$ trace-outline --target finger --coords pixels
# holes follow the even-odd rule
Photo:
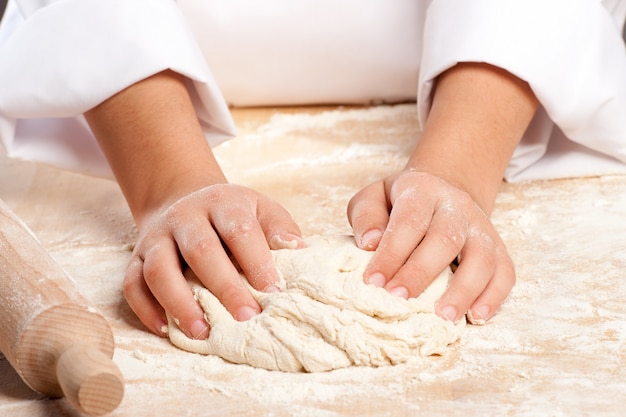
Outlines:
[[[457,257],[466,241],[466,232],[469,226],[466,218],[446,209],[436,209],[430,226],[423,239],[405,263],[384,287],[392,294],[406,298],[419,296],[442,271]]]
[[[468,317],[471,323],[479,325],[483,324],[495,314],[509,294],[515,284],[516,279],[514,265],[508,254],[504,254],[497,262],[495,271],[493,276],[486,288],[474,302],[468,312]]]
[[[473,238],[469,239],[463,251],[462,259],[450,282],[449,286],[438,302],[436,308],[436,313],[456,324],[484,290],[494,277],[496,262],[496,255],[495,242],[487,234],[481,234]]]
[[[195,339],[205,339],[209,333],[209,327],[204,318],[204,313],[195,300],[187,282],[182,273],[177,248],[172,240],[164,239],[152,248],[145,256],[143,263],[143,274],[145,281],[151,292],[161,305],[172,317],[180,329],[189,337]]]
[[[279,277],[270,250],[267,239],[257,219],[246,204],[230,207],[228,211],[220,211],[213,214],[211,218],[211,222],[221,238],[239,264],[251,286],[261,292],[278,283]]]
[[[138,257],[133,256],[126,271],[123,288],[123,293],[126,300],[131,309],[145,326],[157,335],[164,337],[166,333],[167,320],[163,309],[150,291],[143,278],[143,261]]]
[[[375,250],[379,245],[381,238],[389,220],[389,206],[387,201],[383,182],[379,181],[364,188],[352,197],[348,204],[347,211],[348,219],[353,229],[356,243],[359,248],[370,250]]]
[[[257,302],[247,289],[242,280],[239,273],[223,247],[221,242],[215,231],[207,219],[197,217],[181,224],[174,232],[174,236],[183,257],[199,280],[211,293],[215,295],[236,320],[243,321],[259,313],[261,309]]]
[[[365,272],[366,281],[375,285],[388,283],[391,278],[396,275],[422,240],[428,230],[433,214],[432,206],[426,202],[419,201],[420,197],[415,189],[408,189],[405,193],[397,198],[390,216],[388,225],[381,239],[380,243]]]
[[[295,222],[289,212],[279,204],[261,195],[258,202],[257,215],[258,221],[263,231],[270,249],[297,249],[306,247],[306,243],[303,241],[301,231],[299,227]]]

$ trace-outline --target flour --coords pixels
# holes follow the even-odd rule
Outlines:
[[[363,283],[363,273],[373,253],[356,248],[350,236],[322,237],[308,238],[309,248],[297,250],[284,249],[273,252],[275,263],[282,276],[280,284],[282,291],[277,293],[263,293],[250,289],[263,308],[262,313],[245,322],[237,322],[216,298],[207,290],[196,283],[193,288],[195,296],[205,311],[211,330],[208,340],[193,340],[186,337],[170,318],[169,332],[172,342],[180,348],[194,352],[219,356],[231,362],[245,364],[270,370],[319,372],[353,366],[382,366],[407,362],[414,355],[426,356],[443,353],[447,345],[459,339],[465,323],[456,326],[434,314],[434,304],[446,288],[451,271],[445,270],[420,297],[407,300],[390,295],[388,291]]]
[[[258,134],[266,138],[271,137],[282,138],[286,135],[298,131],[317,131],[325,129],[330,129],[335,130],[343,124],[348,124],[353,125],[355,122],[360,124],[371,123],[378,123],[387,121],[391,118],[396,118],[400,117],[413,119],[417,119],[417,113],[413,104],[399,104],[392,106],[379,106],[367,108],[348,110],[345,109],[341,110],[325,111],[320,114],[311,114],[307,113],[299,114],[285,114],[277,113],[273,115],[267,123],[258,129]]]
[[[116,341],[115,359],[127,382],[124,402],[110,417],[142,415],[175,416],[325,417],[374,416],[468,417],[477,415],[526,416],[574,416],[623,417],[626,381],[626,282],[623,277],[626,264],[624,209],[626,205],[626,180],[624,176],[503,184],[492,218],[515,262],[518,279],[515,288],[494,317],[483,326],[467,326],[460,341],[448,347],[442,356],[414,356],[404,364],[377,367],[355,366],[317,373],[271,371],[227,362],[217,356],[193,354],[174,347],[168,339],[161,339],[144,328],[123,298],[121,287],[136,229],[116,183],[57,171],[43,166],[4,162],[2,197],[35,232],[44,245],[76,281],[81,293],[105,314],[113,327]],[[330,165],[324,156],[350,147],[355,140],[367,144],[410,144],[419,137],[415,107],[395,107],[382,118],[370,108],[350,113],[343,119],[335,112],[317,112],[269,119],[246,116],[253,126],[240,128],[240,136],[214,150],[227,166],[225,172],[230,181],[258,188],[281,203],[293,214],[305,236],[352,233],[344,212],[349,198],[373,177],[403,168],[405,161],[354,154],[355,158]],[[19,417],[41,417],[76,414],[61,400],[45,400],[30,391],[0,356],[0,415]],[[257,174],[263,166],[302,157],[307,154],[314,163]]]

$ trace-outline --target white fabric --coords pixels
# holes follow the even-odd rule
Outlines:
[[[101,175],[108,174],[108,167],[79,114],[129,85],[164,68],[171,68],[191,78],[190,91],[208,137],[214,145],[235,131],[217,84],[231,105],[263,105],[389,102],[417,99],[420,120],[427,118],[432,82],[441,72],[461,61],[487,62],[502,67],[529,82],[542,105],[507,169],[506,178],[510,181],[626,172],[626,57],[621,33],[626,13],[626,0],[341,0],[179,0],[177,4],[171,0],[18,0],[25,21],[13,32],[16,20],[4,19],[0,31],[0,135],[10,156],[33,159]],[[17,14],[11,1],[7,13]]]
[[[422,121],[427,117],[430,92],[434,78],[443,71],[460,61],[482,61],[501,67],[527,81],[542,105],[523,141],[516,151],[506,173],[506,178],[511,181],[529,179],[591,175],[626,172],[626,165],[616,161],[626,162],[626,51],[620,34],[626,12],[626,1],[608,0],[606,9],[600,1],[588,0],[535,0],[513,1],[489,0],[437,0],[432,3],[424,32],[424,49],[419,95],[419,114]],[[547,159],[551,164],[536,164],[550,149],[551,153]],[[558,146],[547,146],[552,140],[560,142]],[[564,140],[563,134],[574,142],[570,143]],[[590,149],[582,148],[576,144],[581,144]]]
[[[415,100],[421,51],[421,30],[428,5],[427,1],[403,0],[380,0],[241,0],[179,0],[178,4],[183,12],[226,99],[231,105],[240,106],[385,102]]]
[[[182,15],[172,0],[80,0],[18,1],[25,18],[22,22],[12,1],[9,20],[13,28],[3,27],[0,37],[0,86],[0,136],[9,156],[47,163],[95,175],[111,176],[110,169],[81,115],[109,97],[140,80],[169,68],[187,76],[191,81],[188,86],[202,125],[209,141],[215,146],[234,134],[235,130],[225,102]]]

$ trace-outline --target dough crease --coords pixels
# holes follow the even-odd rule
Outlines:
[[[219,356],[228,361],[265,369],[292,372],[320,372],[352,366],[386,366],[405,362],[414,356],[443,355],[448,345],[458,340],[463,332],[465,321],[455,325],[438,317],[434,312],[434,304],[444,291],[452,272],[448,267],[419,297],[406,300],[390,295],[386,290],[365,284],[362,275],[373,253],[357,248],[351,236],[312,236],[306,240],[309,247],[297,250],[285,249],[272,251],[275,262],[281,276],[280,293],[263,293],[248,287],[263,308],[262,313],[245,322],[238,322],[210,292],[196,281],[191,285],[194,295],[205,312],[211,331],[208,340],[193,340],[186,337],[169,317],[169,336],[172,343],[179,348],[196,353]],[[189,271],[189,279],[194,280],[193,274]]]

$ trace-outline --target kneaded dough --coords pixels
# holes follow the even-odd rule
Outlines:
[[[182,349],[203,354],[219,356],[231,362],[270,370],[319,372],[352,366],[381,366],[405,362],[415,355],[425,356],[443,353],[447,346],[460,338],[466,321],[455,325],[434,315],[434,304],[446,288],[451,272],[448,268],[419,297],[407,300],[391,295],[385,290],[363,283],[363,273],[373,253],[357,248],[351,236],[314,237],[307,238],[308,248],[294,250],[286,249],[273,251],[274,261],[283,278],[279,284],[281,292],[265,293],[249,288],[262,307],[264,312],[244,322],[238,322],[208,290],[198,284],[193,284],[192,289],[199,303],[205,311],[211,330],[208,340],[193,340],[186,337],[170,317],[169,334],[172,343]]]

